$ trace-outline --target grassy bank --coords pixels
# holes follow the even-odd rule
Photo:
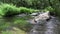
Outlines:
[[[14,18],[14,15],[18,15],[18,14],[25,13],[25,14],[30,14],[34,12],[36,12],[40,10],[35,10],[36,9],[26,8],[26,7],[16,7],[17,6],[11,5],[11,4],[0,4],[0,17],[8,17],[8,18],[5,18],[5,19],[2,18],[0,19],[0,32],[3,31],[2,34],[10,34],[10,32],[12,33],[11,31],[8,31],[8,32],[6,31],[8,29],[10,30],[9,27],[15,27],[19,29],[22,34],[26,34],[26,32],[28,32],[31,29],[31,27],[33,25],[29,24],[26,20],[25,18],[30,18],[26,16],[21,18]],[[12,18],[9,18],[9,17],[12,17]],[[2,21],[1,19],[3,19]],[[13,17],[12,16],[13,16]],[[2,22],[2,23],[1,23]],[[15,33],[15,32],[14,32]],[[23,32],[23,33],[22,32]],[[20,33],[19,34],[20,34]]]
[[[0,20],[1,21],[0,23],[1,25],[0,25],[0,31],[3,31],[2,34],[4,34],[4,33],[9,33],[9,32],[3,32],[6,31],[7,28],[9,29],[8,27],[16,27],[16,28],[20,29],[21,32],[24,31],[24,33],[29,32],[32,26],[30,23],[27,22],[26,18],[29,19],[31,18],[31,16],[19,17],[19,18],[16,18],[14,16],[22,13],[24,13],[28,15],[28,14],[34,13],[34,12],[39,12],[40,11],[46,12],[46,11],[53,11],[54,9],[50,7],[48,7],[42,10],[36,10],[36,9],[26,8],[26,7],[17,7],[15,5],[12,5],[12,4],[4,4],[2,3],[2,4],[0,4],[0,17],[8,17],[8,18],[7,18],[3,20],[2,21]],[[12,17],[12,18],[9,18],[9,17]],[[1,22],[3,22],[1,23]]]

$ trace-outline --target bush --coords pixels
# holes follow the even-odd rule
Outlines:
[[[12,14],[13,15],[15,13],[20,13],[16,11],[19,11],[18,8],[15,8],[17,7],[9,4],[1,4],[0,6],[1,12],[0,10],[0,15],[2,15],[3,16]]]
[[[48,8],[47,6],[44,10],[53,12],[55,9],[50,6]]]
[[[21,13],[25,13],[29,14],[30,13],[37,12],[38,10],[31,9],[31,8],[19,7],[19,8],[13,5],[9,4],[1,4],[0,7],[0,15],[3,16],[9,16],[10,17],[12,15],[20,14]]]
[[[29,8],[23,7],[19,7],[19,8],[13,5],[9,4],[1,4],[0,7],[0,16],[7,17],[5,16],[10,16],[8,17],[15,15],[22,13],[26,13],[27,14],[39,11],[37,10],[36,10]],[[16,19],[14,17],[14,23],[12,18],[11,20],[13,23],[9,25],[9,23],[7,23],[11,21],[8,21],[6,24],[3,20],[3,23],[0,23],[1,24],[0,27],[0,31],[3,30],[4,30],[8,27],[12,25],[16,25],[17,26],[21,29],[25,31],[29,31],[31,28],[31,24],[28,23],[24,18],[20,18]]]
[[[36,10],[29,8],[21,7],[19,8],[21,12],[22,13],[26,13],[28,14],[39,11],[37,10]]]

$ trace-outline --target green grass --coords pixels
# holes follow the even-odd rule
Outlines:
[[[28,21],[24,19],[27,17],[22,17],[20,18],[14,18],[14,22],[13,22],[15,26],[16,26],[21,29],[27,32],[31,30],[30,29],[32,28],[32,25],[31,24],[27,22]],[[27,19],[29,18],[28,16]]]
[[[0,19],[0,31],[5,30],[6,30],[6,27],[7,29],[10,25],[11,24],[7,22],[3,19]]]
[[[40,10],[35,10],[36,9],[26,8],[26,7],[16,7],[17,6],[11,5],[11,4],[3,4],[4,3],[0,4],[0,17],[11,16],[11,15],[13,16],[17,14],[20,14],[20,13],[30,14],[30,13],[36,12]],[[24,18],[27,18],[27,17],[24,17],[24,18],[14,18],[14,19],[11,19],[12,22],[10,22],[10,19],[8,20],[7,18],[6,20],[2,20],[2,21],[0,20],[1,22],[0,22],[1,25],[0,25],[0,31],[3,31],[6,30],[6,28],[7,28],[13,25],[15,26],[18,26],[17,28],[20,28],[21,30],[23,30],[23,31],[29,31],[30,30],[31,24],[28,23]],[[6,21],[7,20],[7,21]],[[1,23],[2,22],[2,23]]]
[[[20,34],[20,32],[23,34],[24,34],[29,31],[30,31],[31,27],[32,27],[32,25],[28,23],[25,19],[26,18],[30,18],[26,16],[24,17],[18,17],[20,18],[15,17],[12,19],[11,20],[11,21],[7,19],[1,20],[0,18],[0,31],[3,31],[2,34],[12,34],[16,32],[16,34]],[[8,29],[6,28],[13,27],[14,25],[14,27],[20,29],[17,31],[5,31]],[[8,21],[7,22],[7,20],[8,20]]]
[[[14,27],[12,28],[15,30],[10,30],[2,31],[2,33],[0,34],[26,34],[26,32],[18,28]]]
[[[33,26],[29,23],[26,21],[26,17],[27,19],[30,19],[30,16],[21,17],[21,18],[15,18],[13,17],[13,19],[11,19],[11,21],[7,19],[0,22],[1,25],[0,25],[0,31],[5,30],[8,27],[12,26],[12,25],[20,29],[22,29],[19,32],[21,31],[21,32],[24,31],[25,34],[27,32],[30,31],[31,28]],[[26,7],[17,7],[15,5],[12,5],[12,4],[4,4],[3,3],[0,5],[0,15],[1,17],[9,16],[10,17],[10,16],[14,16],[14,15],[21,14],[21,13],[30,14],[34,12],[39,12],[39,10],[35,10],[36,9],[26,8]],[[43,10],[44,11],[46,12],[46,11],[49,11],[53,9],[51,7],[49,7]],[[5,32],[2,32],[2,34],[12,34],[11,31],[5,31]],[[8,20],[7,22],[6,20]],[[3,22],[2,24],[1,22]],[[6,21],[6,22],[5,21]],[[12,22],[11,22],[12,21]],[[10,22],[10,23],[9,23]],[[17,31],[18,32],[18,31]],[[19,33],[20,34],[20,33]]]

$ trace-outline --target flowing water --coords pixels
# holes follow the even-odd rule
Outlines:
[[[34,19],[30,22],[32,22],[34,26],[33,27],[28,34],[60,34],[60,20],[56,17],[52,17],[49,21],[43,20],[39,20],[37,24],[36,21],[34,25]],[[3,21],[3,18],[2,20],[0,19],[1,22],[4,22],[6,21]]]
[[[28,34],[60,34],[60,21],[57,17],[53,17],[48,21],[44,20],[46,21],[39,21],[39,23],[34,24],[33,28],[31,30]],[[41,22],[45,22],[41,24],[40,25]]]

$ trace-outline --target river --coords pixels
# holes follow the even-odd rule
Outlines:
[[[41,22],[40,20],[39,23],[35,23],[33,27],[29,33],[27,34],[60,34],[60,20],[56,17],[51,16],[53,17],[48,21],[46,21],[46,20]],[[43,22],[45,23],[42,23]],[[43,24],[40,24],[41,23]]]
[[[46,20],[40,20],[39,22],[34,24],[34,18],[31,22],[33,23],[33,26],[31,30],[27,34],[60,34],[60,21],[59,18],[55,17],[52,16],[52,18],[49,20],[47,22]],[[1,22],[5,22],[5,21],[1,21],[1,19],[0,20]],[[33,21],[33,22],[32,22]]]

